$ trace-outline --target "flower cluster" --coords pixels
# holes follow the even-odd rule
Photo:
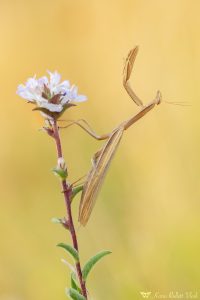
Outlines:
[[[83,95],[78,95],[78,88],[74,85],[70,86],[70,82],[66,80],[60,83],[61,77],[59,73],[55,71],[54,73],[48,71],[50,79],[46,76],[36,79],[36,76],[27,80],[26,84],[20,84],[17,90],[17,94],[23,98],[36,105],[36,110],[39,110],[44,113],[48,116],[60,116],[61,113],[65,111],[65,109],[75,104],[72,102],[81,102],[87,100],[87,97]]]

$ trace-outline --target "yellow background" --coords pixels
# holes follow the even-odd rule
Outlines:
[[[138,111],[138,107],[132,102],[122,87],[122,72],[124,59],[131,48],[138,44],[140,48],[131,80],[136,92],[146,103],[154,98],[157,89],[161,90],[165,101],[188,101],[192,106],[183,107],[164,103],[152,111],[127,132],[124,136],[87,227],[77,229],[82,261],[86,261],[90,256],[103,249],[109,249],[114,253],[103,260],[89,276],[88,288],[93,299],[102,300],[142,299],[140,291],[167,293],[171,291],[200,291],[200,239],[200,190],[199,186],[200,164],[200,122],[199,118],[200,98],[199,80],[200,66],[200,0],[120,0],[116,1],[96,0],[27,0],[0,0],[0,104],[0,134],[1,140],[0,155],[1,169],[0,178],[1,186],[0,233],[0,300],[45,300],[66,299],[64,288],[69,285],[68,269],[59,260],[64,257],[70,260],[64,251],[55,247],[56,243],[70,241],[68,234],[62,228],[49,222],[53,216],[64,216],[64,205],[57,178],[50,172],[56,163],[54,142],[38,128],[43,127],[43,120],[39,113],[31,111],[32,107],[15,94],[18,85],[34,74],[41,76],[48,70],[57,70],[62,74],[62,78],[78,85],[80,93],[88,95],[89,100],[66,112],[65,119],[85,118],[98,133],[106,133],[119,123]],[[85,174],[89,170],[91,157],[101,144],[93,140],[77,127],[62,131],[64,152],[72,181]],[[77,220],[78,198],[74,207],[74,216]]]

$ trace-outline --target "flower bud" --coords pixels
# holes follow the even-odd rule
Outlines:
[[[60,218],[54,217],[51,219],[52,223],[57,224],[61,224],[65,229],[69,229],[69,223],[64,216],[64,218]]]
[[[63,157],[59,157],[58,159],[56,168],[53,169],[53,171],[56,175],[60,177],[61,180],[65,180],[67,178],[68,172],[67,174],[67,169],[65,161]]]
[[[67,170],[66,169],[66,165],[65,161],[63,157],[59,157],[57,163],[57,169]]]

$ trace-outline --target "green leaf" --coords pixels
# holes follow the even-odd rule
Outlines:
[[[71,288],[67,289],[66,288],[66,293],[69,297],[70,296],[71,299],[76,300],[86,300],[86,298],[77,291],[75,289]]]
[[[91,258],[89,260],[85,265],[82,271],[83,279],[85,282],[87,278],[87,277],[89,273],[93,267],[100,259],[109,254],[111,254],[111,252],[109,251],[101,251]]]
[[[79,255],[76,249],[74,248],[70,245],[62,243],[57,244],[58,247],[64,248],[67,252],[71,254],[71,256],[76,260],[74,261],[79,262]]]
[[[71,287],[80,293],[81,293],[81,290],[79,286],[76,278],[76,275],[73,271],[71,274]]]
[[[74,187],[72,190],[71,201],[72,201],[75,196],[80,192],[83,190],[83,185],[79,185],[81,186]]]
[[[67,170],[65,170],[58,168],[53,168],[53,173],[54,171],[55,175],[59,176],[62,180],[65,180],[66,179],[68,175]]]

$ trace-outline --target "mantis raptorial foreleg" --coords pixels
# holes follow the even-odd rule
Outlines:
[[[135,93],[132,88],[130,84],[130,78],[135,60],[139,49],[139,47],[137,46],[131,50],[130,51],[126,59],[124,67],[123,76],[123,83],[124,87],[129,95],[135,103],[139,106],[143,106],[143,102],[140,99]]]
[[[89,135],[98,140],[103,140],[107,139],[111,136],[113,131],[114,131],[119,127],[124,127],[124,130],[128,129],[128,128],[141,118],[155,106],[161,103],[161,94],[159,90],[157,93],[155,99],[151,102],[149,104],[145,105],[143,103],[135,93],[132,88],[130,84],[130,78],[135,60],[139,49],[138,45],[130,51],[125,62],[123,73],[123,83],[124,87],[131,98],[137,105],[141,107],[141,111],[129,119],[125,121],[124,121],[115,128],[112,131],[112,132],[107,134],[101,135],[96,134],[95,132],[88,123],[83,119],[78,120],[76,121],[72,120],[72,121],[68,120],[69,124],[59,128],[66,128],[74,124],[78,125],[80,127],[89,134]]]

